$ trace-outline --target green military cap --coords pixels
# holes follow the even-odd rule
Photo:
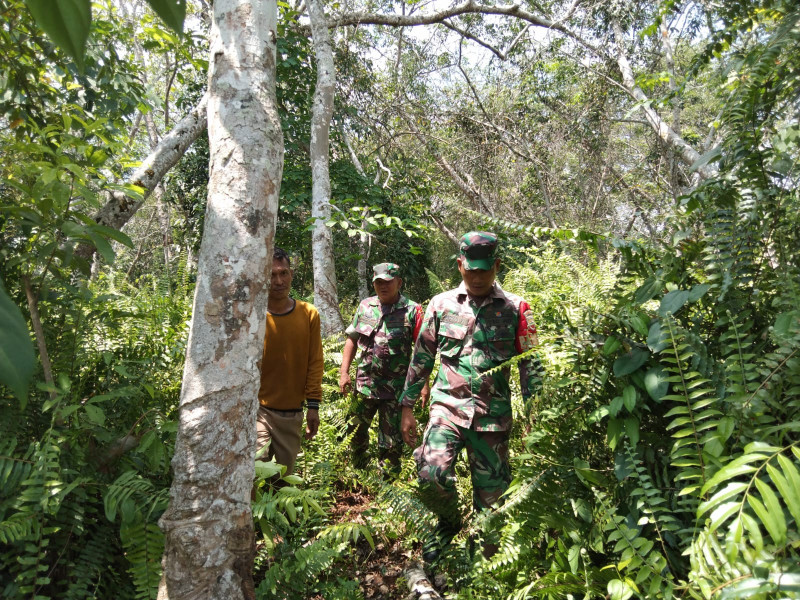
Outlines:
[[[494,265],[497,255],[497,247],[498,243],[497,236],[493,233],[481,231],[471,231],[462,236],[460,244],[460,253],[465,259],[462,263],[466,270],[482,269],[487,270],[491,269]]]
[[[400,269],[399,265],[392,263],[381,263],[374,266],[373,269],[374,275],[372,279],[373,282],[378,279],[389,281],[393,280],[395,277],[399,277]]]

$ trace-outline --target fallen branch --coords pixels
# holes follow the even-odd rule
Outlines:
[[[418,600],[439,600],[443,599],[428,578],[422,566],[419,562],[410,562],[404,570],[404,575],[408,583],[409,590],[413,593]]]

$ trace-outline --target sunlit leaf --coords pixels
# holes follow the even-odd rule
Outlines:
[[[669,383],[667,379],[668,375],[660,366],[649,369],[644,378],[645,388],[651,398],[657,402],[661,400],[668,390],[669,386]]]
[[[616,359],[613,365],[614,374],[618,377],[628,375],[633,372],[646,363],[650,355],[649,351],[639,348],[635,348],[630,352],[625,354]]]
[[[27,324],[20,309],[7,294],[2,281],[0,281],[0,383],[7,386],[17,397],[20,401],[22,409],[26,407],[29,383],[35,371],[36,361],[33,346]]]
[[[186,10],[186,0],[146,0],[151,7],[168,26],[178,33],[182,33]]]
[[[82,69],[86,43],[91,25],[91,0],[26,0],[29,9],[38,24],[51,40],[75,60],[76,64]]]
[[[660,316],[664,317],[670,314],[676,313],[689,300],[689,292],[684,290],[676,290],[666,294],[662,300],[658,311]]]

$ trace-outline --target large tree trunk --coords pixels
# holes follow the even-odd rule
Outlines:
[[[210,152],[210,174],[206,223],[200,253],[197,281],[180,404],[179,427],[172,467],[174,472],[169,507],[160,521],[166,540],[163,577],[159,597],[173,600],[202,598],[224,600],[253,598],[253,532],[250,498],[253,483],[257,402],[267,303],[267,291],[283,161],[283,143],[275,96],[277,6],[275,0],[214,0],[211,38],[208,111]]]
[[[312,234],[312,246],[315,304],[320,314],[322,336],[344,332],[345,327],[338,305],[337,283],[331,231],[326,224],[331,215],[330,200],[331,190],[329,172],[329,142],[330,124],[333,112],[335,81],[335,69],[329,31],[321,0],[309,0],[308,5],[317,64],[317,76],[312,109],[310,153],[312,177],[312,216],[314,223]]]

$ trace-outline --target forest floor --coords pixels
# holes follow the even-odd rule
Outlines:
[[[359,581],[365,600],[403,600],[416,595],[410,593],[402,571],[413,557],[412,552],[403,547],[401,536],[391,539],[387,536],[381,537],[376,536],[373,540],[375,545],[374,550],[365,538],[360,538],[352,555],[351,576]],[[330,518],[335,523],[349,522],[369,525],[369,513],[376,510],[371,497],[364,489],[344,490],[337,492],[335,505],[331,511]]]

